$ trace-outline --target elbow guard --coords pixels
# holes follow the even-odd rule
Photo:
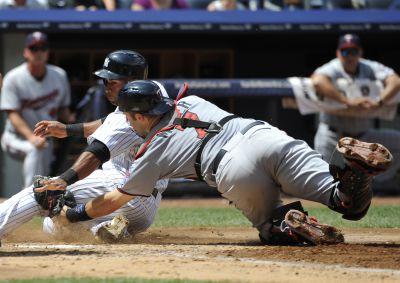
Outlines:
[[[94,140],[90,145],[86,147],[85,151],[93,153],[101,162],[102,164],[110,159],[110,152],[106,145],[103,143],[97,140]]]

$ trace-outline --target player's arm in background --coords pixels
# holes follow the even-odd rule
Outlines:
[[[356,107],[369,108],[376,103],[369,98],[365,97],[353,99],[348,99],[343,93],[339,91],[333,83],[330,75],[328,71],[324,72],[325,71],[317,71],[324,68],[322,67],[316,70],[316,72],[312,74],[311,79],[317,94],[321,96],[326,97],[343,104],[349,107]]]
[[[400,92],[400,77],[396,74],[392,74],[385,79],[384,84],[385,82],[385,87],[383,91],[381,92],[380,97],[381,103],[384,104],[388,101],[390,101],[394,96]]]
[[[64,123],[74,123],[75,121],[75,117],[73,113],[71,112],[69,107],[71,102],[71,93],[70,86],[66,72],[63,70],[59,72],[61,73],[62,86],[62,100],[60,103],[58,110],[58,120]]]
[[[84,138],[88,137],[96,131],[96,129],[100,127],[105,119],[105,118],[90,122],[74,124],[66,124],[56,121],[49,121],[45,120],[40,122],[36,124],[33,132],[36,136],[45,138],[46,137],[50,137],[63,138],[71,136],[75,136]]]
[[[38,148],[44,148],[47,144],[46,139],[42,137],[38,137],[34,135],[28,124],[22,116],[20,111],[22,107],[20,99],[19,99],[16,87],[13,83],[13,79],[6,76],[4,80],[4,84],[1,93],[1,109],[7,113],[8,118],[16,131],[33,145]]]
[[[311,77],[312,82],[317,93],[319,95],[330,98],[331,99],[339,102],[343,104],[347,105],[347,98],[335,87],[330,78],[324,75],[320,74],[316,74],[314,73]]]
[[[400,89],[400,78],[396,72],[393,69],[375,61],[369,61],[374,72],[376,79],[382,81],[384,84],[384,88],[380,94],[380,99],[379,104],[382,105],[391,100],[395,95],[399,93]]]

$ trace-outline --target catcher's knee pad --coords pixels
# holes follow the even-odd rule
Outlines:
[[[358,220],[365,216],[371,203],[372,195],[371,183],[374,176],[386,170],[389,166],[392,160],[392,156],[388,150],[382,145],[375,143],[367,143],[351,138],[342,138],[339,142],[332,156],[330,164],[330,172],[334,178],[335,182],[331,195],[330,208],[343,214],[343,218],[350,220]]]

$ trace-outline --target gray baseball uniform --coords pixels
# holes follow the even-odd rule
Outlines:
[[[7,73],[4,78],[0,104],[0,110],[18,110],[25,121],[32,130],[37,122],[44,120],[53,120],[57,119],[57,112],[59,108],[69,106],[70,102],[70,90],[69,85],[65,71],[58,67],[51,65],[47,65],[46,70],[46,74],[42,81],[36,80],[29,71],[26,62]],[[25,186],[29,186],[32,182],[34,175],[48,175],[52,156],[52,144],[50,138],[48,141],[48,146],[42,149],[37,148],[16,132],[10,121],[7,119],[4,132],[1,141],[3,151],[10,153],[14,157],[24,160],[23,169]]]
[[[113,113],[109,114],[104,122],[88,139],[89,143],[96,139],[100,141],[107,146],[110,152],[110,160],[102,165],[102,169],[96,170],[86,178],[73,184],[67,188],[74,194],[77,203],[85,203],[92,199],[111,191],[117,187],[121,187],[125,183],[129,177],[134,158],[135,149],[144,141],[133,131],[125,117],[117,108]],[[90,228],[94,234],[102,226],[110,222],[115,215],[123,213],[129,221],[129,225],[128,229],[131,235],[136,234],[147,229],[153,222],[162,197],[161,194],[167,188],[168,180],[160,180],[154,186],[158,191],[157,195],[150,195],[150,197],[143,197],[135,198],[113,213],[106,216],[82,223],[77,224]],[[42,210],[35,200],[33,194],[33,187],[31,186],[26,188],[11,198],[0,204],[0,238],[16,229],[19,226],[38,215],[45,215],[46,212]],[[46,218],[44,224],[44,231],[50,233],[56,232],[54,224],[50,218]],[[168,95],[163,87],[161,87],[163,95]]]
[[[344,136],[351,136],[367,142],[376,142],[382,144],[388,148],[393,155],[393,163],[388,171],[378,176],[374,180],[374,189],[379,190],[383,189],[389,186],[396,186],[392,181],[396,173],[400,168],[400,132],[392,129],[374,129],[374,119],[367,118],[347,117],[340,116],[324,113],[320,113],[320,121],[314,141],[316,150],[322,154],[325,160],[329,160],[338,140]],[[315,70],[315,74],[326,75],[337,88],[338,86],[338,80],[343,79],[351,82],[358,79],[362,79],[379,80],[383,82],[388,76],[395,74],[393,70],[377,62],[365,59],[360,59],[358,72],[353,78],[344,71],[343,67],[339,59],[335,58],[326,64]]]
[[[240,132],[255,120],[250,119],[235,118],[225,124],[222,131],[214,137],[210,139],[204,148],[201,159],[201,173],[207,183],[211,186],[217,187],[222,195],[233,203],[267,239],[269,234],[271,211],[281,204],[280,190],[293,196],[328,204],[332,188],[333,179],[329,172],[328,164],[322,160],[320,155],[307,146],[305,142],[291,138],[282,131],[264,122],[250,128],[244,133]],[[189,128],[183,129],[178,126],[171,126],[174,120],[178,116],[209,122],[217,122],[230,114],[207,101],[195,96],[190,96],[179,100],[177,107],[177,111],[173,114],[166,115],[147,137],[150,141],[147,146],[143,145],[139,151],[138,157],[134,163],[130,179],[119,191],[126,194],[141,196],[150,194],[156,181],[163,178],[196,178],[194,163],[201,143],[206,133],[202,129]],[[215,175],[213,171],[215,158],[222,149],[226,151],[220,162]]]

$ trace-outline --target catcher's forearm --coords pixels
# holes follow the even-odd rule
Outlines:
[[[66,214],[67,219],[71,222],[76,222],[89,220],[95,218],[101,217],[109,214],[117,210],[126,203],[134,198],[134,196],[132,196],[120,193],[117,189],[113,191],[105,194],[94,199],[90,201],[84,205],[79,205],[73,208],[67,209]]]
[[[110,192],[96,198],[86,203],[86,212],[90,217],[95,218],[107,215],[115,211],[129,201],[134,198],[134,196],[126,195],[121,193],[116,190]]]

